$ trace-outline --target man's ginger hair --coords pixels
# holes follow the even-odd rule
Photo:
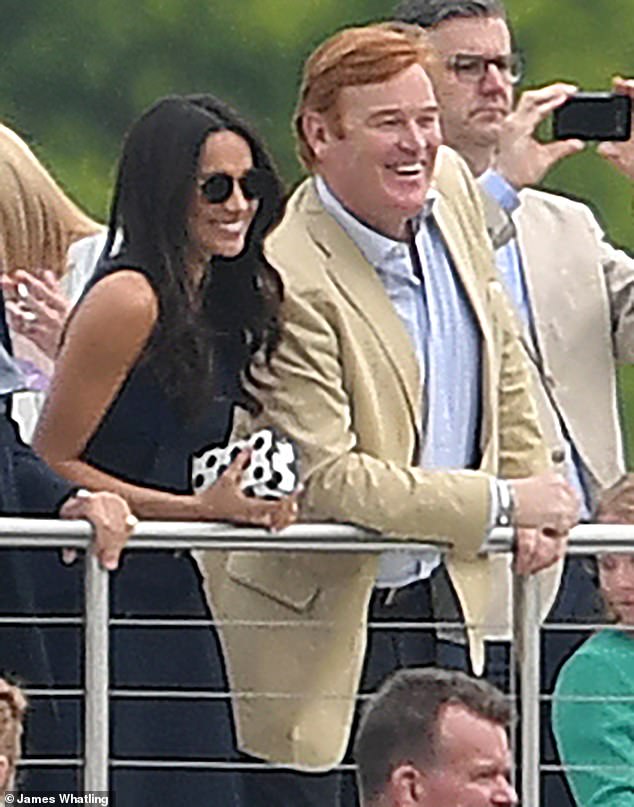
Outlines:
[[[299,97],[294,118],[294,124],[299,159],[309,171],[313,170],[316,161],[314,152],[307,140],[303,126],[304,115],[308,111],[318,112],[329,117],[337,133],[343,135],[340,126],[337,104],[341,90],[346,87],[386,82],[413,65],[420,64],[426,71],[434,60],[433,52],[425,33],[420,27],[399,23],[381,23],[367,26],[344,29],[328,39],[315,50],[305,63]]]

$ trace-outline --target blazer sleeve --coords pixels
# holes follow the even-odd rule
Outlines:
[[[380,532],[389,538],[451,543],[457,556],[473,557],[480,550],[488,526],[490,502],[489,475],[476,471],[427,471],[413,465],[386,460],[361,450],[355,428],[354,401],[344,385],[335,314],[330,310],[327,296],[316,291],[299,294],[287,287],[283,309],[283,336],[269,367],[259,364],[253,370],[256,386],[253,391],[264,408],[261,425],[272,425],[292,438],[299,447],[302,475],[306,484],[304,515],[313,520],[332,520],[357,524]]]
[[[17,427],[15,441],[11,446],[0,446],[5,453],[6,461],[2,470],[3,479],[1,481],[5,495],[0,497],[3,515],[19,515],[35,517],[52,517],[56,515],[63,504],[78,488],[61,477],[48,467],[45,462],[17,438]]]
[[[592,214],[588,211],[591,226],[595,231],[599,246],[600,258],[608,293],[615,359],[623,363],[634,363],[634,258],[624,251],[609,244],[603,231]]]

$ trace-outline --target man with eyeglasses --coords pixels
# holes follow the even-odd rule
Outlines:
[[[568,478],[583,498],[585,519],[619,522],[634,520],[632,483],[625,475],[615,378],[616,362],[634,362],[634,259],[609,245],[589,208],[564,197],[531,189],[556,162],[581,150],[584,143],[575,140],[540,143],[534,138],[534,128],[578,89],[562,82],[523,93],[513,109],[514,88],[521,79],[521,61],[516,53],[504,6],[500,0],[407,0],[396,7],[395,19],[425,27],[439,58],[431,74],[439,104],[445,141],[465,158],[479,182],[488,215],[499,270],[514,306],[539,387],[542,417],[551,445],[566,443]],[[559,596],[549,619],[556,621],[599,621],[595,583],[578,559],[568,559]],[[544,685],[549,688],[560,662],[587,634],[546,633]],[[598,151],[625,174],[634,179],[634,140],[623,143],[604,143]],[[490,654],[487,674],[498,684],[507,685],[506,649],[495,647]],[[616,91],[634,96],[634,81],[615,80]],[[458,663],[459,650],[447,644],[445,662]],[[451,599],[437,587],[437,600]]]

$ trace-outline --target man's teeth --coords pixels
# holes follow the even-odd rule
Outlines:
[[[422,171],[423,167],[421,163],[416,163],[414,164],[405,165],[397,166],[395,169],[398,174],[405,175],[411,175],[416,174]]]

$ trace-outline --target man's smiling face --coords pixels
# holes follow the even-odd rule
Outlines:
[[[319,164],[317,168],[341,203],[360,219],[375,229],[394,238],[406,238],[408,221],[423,209],[429,187],[437,149],[441,141],[439,114],[431,82],[420,64],[414,64],[383,83],[343,87],[338,98],[336,121],[332,115],[324,118],[324,142],[319,151]]]

